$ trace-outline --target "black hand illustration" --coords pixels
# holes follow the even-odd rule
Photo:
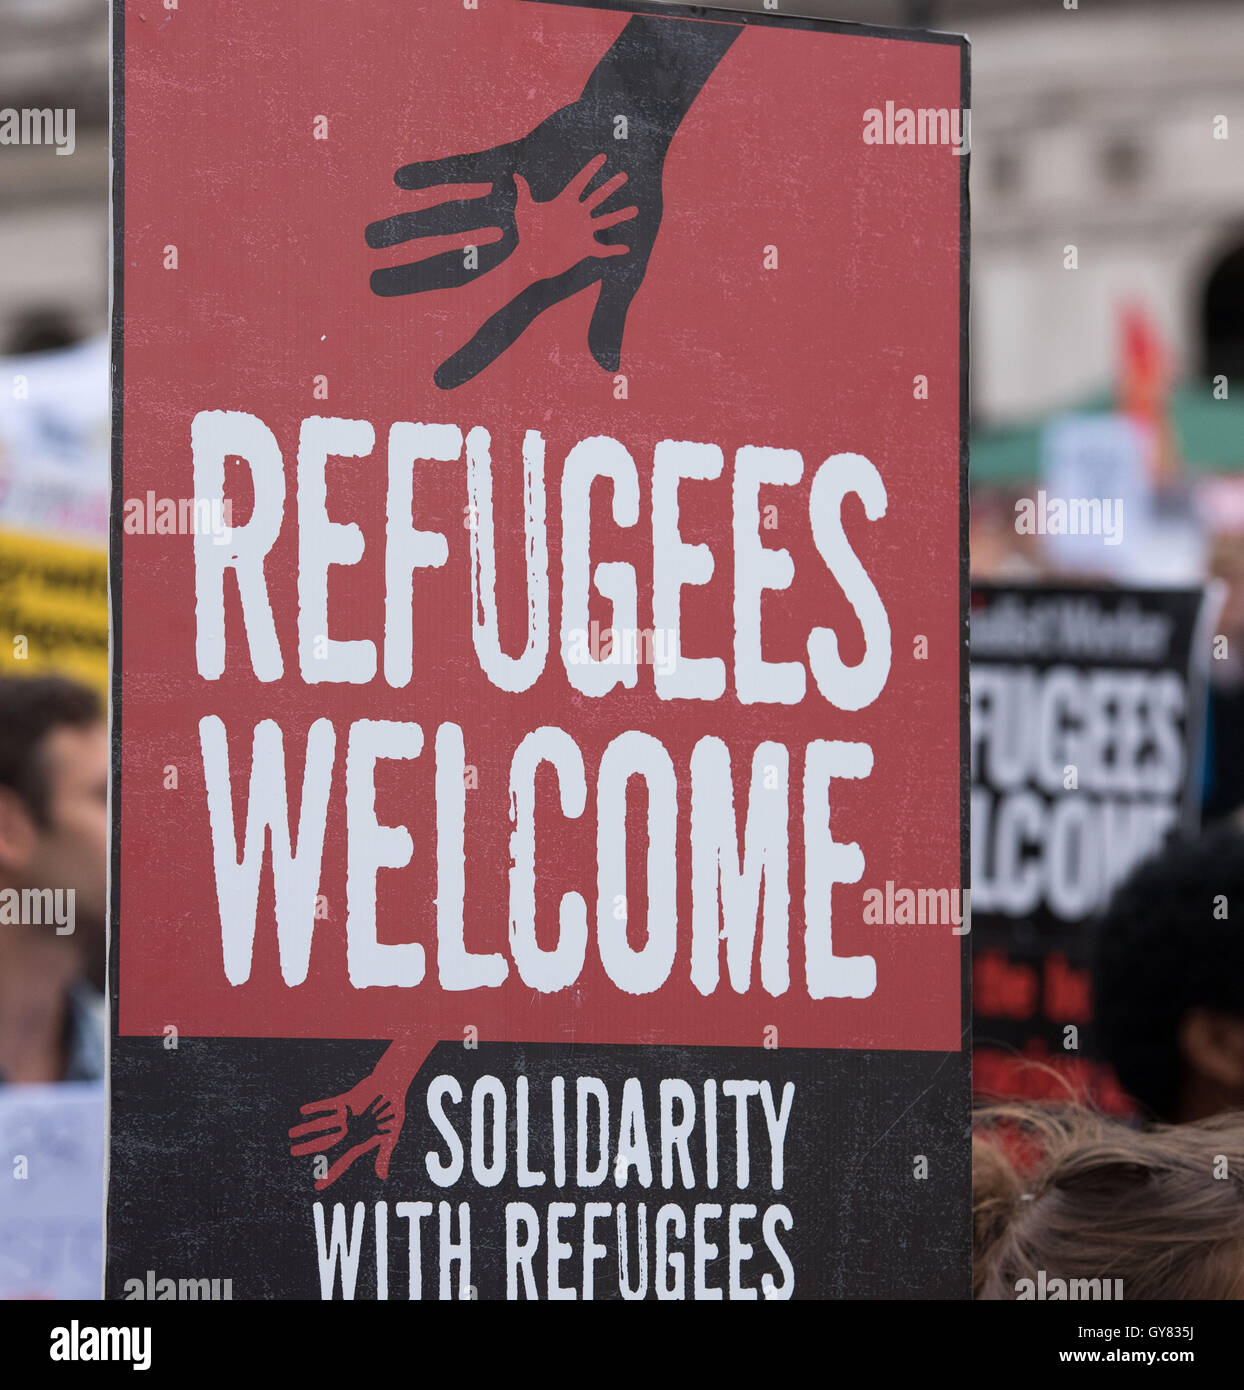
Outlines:
[[[343,1142],[350,1146],[364,1144],[387,1131],[395,1118],[392,1102],[384,1098],[377,1096],[372,1099],[366,1108],[362,1112],[348,1111],[346,1119],[346,1134]]]
[[[469,268],[461,249],[434,254],[407,264],[374,271],[371,289],[382,297],[462,286],[487,273],[513,253],[518,243],[515,175],[523,176],[538,203],[554,199],[602,150],[608,154],[585,191],[586,198],[621,172],[628,177],[597,209],[605,215],[634,204],[638,215],[596,235],[602,245],[626,244],[627,255],[588,255],[554,276],[530,283],[484,323],[471,340],[442,364],[433,378],[445,390],[469,381],[506,350],[542,311],[598,281],[603,282],[587,336],[593,357],[607,372],[618,369],[627,313],[644,274],[662,219],[662,167],[673,135],[706,81],[743,25],[635,15],[597,66],[578,99],[551,114],[524,138],[483,151],[418,162],[397,170],[395,183],[406,190],[461,184],[492,184],[484,196],[448,200],[422,210],[395,215],[368,225],[365,236],[370,247],[384,248],[428,238],[499,229],[502,237],[481,237],[477,265]]]

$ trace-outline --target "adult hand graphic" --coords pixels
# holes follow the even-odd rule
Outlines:
[[[414,1070],[396,1044],[391,1045],[371,1074],[342,1094],[299,1107],[305,1120],[289,1129],[290,1155],[296,1157],[326,1152],[344,1142],[348,1145],[314,1186],[320,1192],[336,1181],[357,1159],[374,1150],[376,1176],[382,1180],[388,1177],[390,1159],[399,1139],[405,1119],[406,1095]]]
[[[662,173],[667,149],[684,115],[742,26],[635,15],[599,63],[578,99],[552,113],[525,137],[478,152],[416,162],[397,170],[395,184],[406,190],[446,189],[465,184],[459,196],[374,222],[366,230],[367,243],[377,250],[432,238],[452,238],[452,249],[438,249],[409,263],[376,270],[371,277],[372,291],[386,297],[463,286],[491,271],[520,245],[519,182],[539,206],[567,192],[588,164],[609,151],[583,188],[599,221],[632,205],[636,210],[623,229],[619,218],[595,236],[596,246],[624,246],[629,254],[602,254],[593,248],[551,277],[525,283],[434,376],[437,384],[446,390],[471,379],[504,352],[542,311],[598,281],[600,290],[587,336],[593,357],[605,371],[618,369],[627,312],[645,273],[662,217]],[[462,254],[468,244],[478,248],[473,258]],[[624,194],[617,175],[626,174]]]

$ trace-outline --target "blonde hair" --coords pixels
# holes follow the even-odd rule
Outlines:
[[[1123,1299],[1244,1299],[1244,1113],[1229,1113],[1192,1124],[1135,1129],[1081,1106],[993,1106],[975,1115],[973,1147],[974,1297],[989,1300],[1015,1299],[1021,1280],[1056,1279],[1119,1280]]]

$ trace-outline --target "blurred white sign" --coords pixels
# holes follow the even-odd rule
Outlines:
[[[1047,427],[1042,442],[1042,488],[1034,511],[1046,553],[1057,568],[1071,574],[1100,576],[1118,582],[1149,586],[1176,586],[1200,582],[1205,577],[1207,556],[1204,529],[1196,515],[1191,496],[1181,488],[1155,493],[1146,462],[1153,446],[1151,434],[1124,414],[1062,416]]]
[[[1146,452],[1150,445],[1149,435],[1126,416],[1108,414],[1061,417],[1048,425],[1042,440],[1042,497],[1039,535],[1051,560],[1063,570],[1121,578],[1135,577],[1136,555],[1151,524],[1151,489],[1146,469]]]
[[[107,540],[110,479],[108,341],[103,335],[64,350],[0,359],[0,527],[101,543]]]
[[[104,1190],[105,1094],[104,1082],[76,1082],[51,1085],[0,1086],[0,1299],[100,1299],[102,1289],[102,1238]]]

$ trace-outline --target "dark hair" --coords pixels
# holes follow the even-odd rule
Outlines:
[[[1224,821],[1195,840],[1177,839],[1141,865],[1122,883],[1097,927],[1093,961],[1094,1019],[1100,1046],[1126,1089],[1157,1119],[1174,1120],[1183,1069],[1178,1040],[1179,1027],[1188,1011],[1198,1006],[1244,1016],[1244,937],[1238,917],[1244,909],[1244,827]],[[1236,910],[1234,921],[1216,909],[1219,897]]]
[[[973,1129],[974,1297],[987,1300],[1016,1300],[1026,1280],[1030,1298],[1043,1276],[1081,1284],[1114,1279],[1124,1300],[1244,1298],[1244,1113],[1224,1113],[1195,1123],[1138,1130],[1082,1107],[1015,1104],[976,1113]]]
[[[23,678],[0,677],[0,786],[14,790],[39,825],[47,827],[49,789],[43,744],[48,735],[61,727],[85,728],[99,723],[103,717],[100,698],[94,690],[66,677],[42,676]]]
[[[7,355],[24,355],[64,349],[76,343],[80,337],[64,312],[53,306],[28,310],[19,316],[11,329],[5,351]]]

